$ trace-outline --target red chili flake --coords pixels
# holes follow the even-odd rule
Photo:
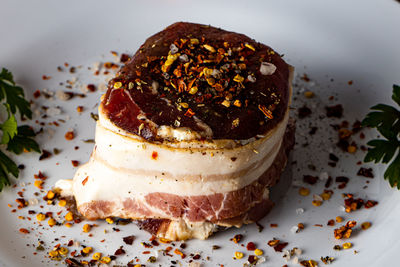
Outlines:
[[[374,177],[373,173],[372,168],[367,168],[361,167],[357,173],[358,176],[363,176],[369,178],[374,178]]]
[[[328,162],[328,165],[331,167],[336,167],[336,163],[332,162]]]
[[[305,118],[306,117],[307,117],[312,114],[312,112],[310,108],[308,108],[305,104],[304,106],[298,109],[298,117],[301,119]]]
[[[239,234],[237,235],[236,235],[232,238],[230,240],[237,244],[242,240],[243,236],[244,235]]]
[[[40,97],[41,93],[40,90],[36,90],[33,94],[33,96],[35,99],[39,97]]]
[[[353,123],[352,128],[352,132],[355,133],[359,132],[362,128],[362,125],[361,121],[357,120]]]
[[[355,227],[356,223],[356,221],[348,221],[346,224],[346,225],[339,227],[341,228],[334,229],[334,237],[337,239],[348,238],[351,236],[352,232],[352,228]]]
[[[331,178],[330,175],[325,184],[326,189],[327,188],[329,188],[331,186],[333,178],[332,180],[332,176]]]
[[[365,208],[368,209],[373,207],[377,205],[379,203],[376,201],[368,200],[364,205]]]
[[[115,251],[114,255],[117,256],[125,254],[125,249],[124,251],[123,246],[120,247],[120,248]]]
[[[246,249],[250,251],[254,251],[256,249],[256,245],[252,242],[249,242],[246,247]]]
[[[145,242],[142,242],[141,245],[146,248],[152,248],[153,246],[152,245]]]
[[[341,118],[343,114],[343,108],[341,104],[340,104],[333,106],[329,106],[324,109],[326,109],[326,113],[327,117],[332,117]]]
[[[88,91],[93,92],[97,91],[96,90],[96,88],[94,84],[88,84],[87,87]]]
[[[35,180],[36,179],[46,180],[47,178],[40,170],[37,175],[36,173],[34,176]]]
[[[135,239],[135,236],[134,235],[130,235],[132,236],[123,237],[123,241],[128,245],[132,245]]]
[[[175,254],[180,255],[183,260],[186,256],[185,254],[178,249],[175,249],[174,252]]]
[[[195,260],[199,260],[201,257],[201,255],[200,254],[197,254],[192,257],[194,261]]]
[[[149,254],[150,254],[150,251],[143,251],[142,254],[146,254],[144,255]]]
[[[258,105],[258,107],[263,114],[269,119],[273,119],[273,115],[271,111],[264,106],[262,105]]]
[[[83,186],[87,183],[89,176],[87,176],[83,181],[82,179],[82,184]]]
[[[349,182],[349,178],[344,176],[340,176],[336,177],[335,181],[338,183],[347,183]]]
[[[270,226],[272,228],[277,228],[278,226],[279,225],[275,223],[271,223]]]
[[[258,228],[258,231],[261,232],[263,231],[264,227],[265,226],[263,226],[257,222],[255,223]]]
[[[349,82],[348,80],[348,85],[352,85],[353,83],[353,81],[351,79]]]
[[[329,153],[329,159],[335,162],[338,162],[339,160],[339,159],[335,154],[331,153]]]
[[[151,242],[153,246],[159,246],[159,242],[158,244],[157,240],[152,240]]]
[[[43,80],[47,80],[51,79],[51,76],[49,76],[43,75],[42,78]]]
[[[253,265],[255,263],[259,260],[258,259],[255,255],[249,255],[248,258],[248,262]]]
[[[52,156],[52,153],[44,149],[42,149],[42,153],[39,158],[39,160],[43,160],[48,158]]]
[[[309,132],[310,135],[313,135],[317,132],[318,128],[316,127],[311,127],[310,131]]]
[[[308,82],[310,81],[310,79],[307,74],[303,74],[303,76],[301,78],[303,81]]]
[[[78,167],[80,163],[79,161],[75,160],[71,160],[71,162],[73,166],[74,167]]]
[[[318,181],[318,177],[316,176],[309,175],[305,175],[303,176],[303,180],[306,184],[307,183],[311,185],[313,185]]]
[[[24,234],[27,234],[31,232],[25,228],[20,228],[19,231]]]
[[[190,108],[189,108],[184,115],[188,117],[191,117],[195,115],[195,112]]]
[[[106,68],[109,69],[113,66],[113,63],[111,62],[106,62],[102,65]]]
[[[267,244],[272,247],[276,246],[280,241],[281,240],[277,239],[273,238],[275,239],[269,240]]]
[[[21,209],[27,206],[28,206],[28,202],[23,198],[17,198],[16,201],[18,204],[18,209]]]
[[[152,153],[152,158],[153,160],[157,160],[158,156],[158,152],[154,151]]]
[[[68,244],[66,245],[70,247],[71,246],[75,243],[74,242],[73,240],[69,240]]]
[[[347,197],[344,201],[345,209],[345,211],[349,213],[349,212],[357,210],[361,208],[364,204],[364,200],[360,198],[356,199],[354,199],[352,194],[348,194],[344,196]]]
[[[65,139],[69,141],[74,139],[75,136],[74,131],[68,131],[65,135]]]
[[[121,63],[125,63],[130,60],[130,56],[127,54],[123,53],[122,55],[121,53],[120,60]]]
[[[285,248],[288,244],[288,242],[284,242],[282,243],[278,243],[275,247],[274,245],[274,250],[277,252],[282,252],[283,248]]]

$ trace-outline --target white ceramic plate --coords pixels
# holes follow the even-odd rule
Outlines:
[[[78,75],[78,83],[101,83],[105,77],[95,78],[87,68],[95,62],[111,60],[110,50],[133,53],[147,37],[176,21],[189,21],[215,25],[225,29],[244,33],[284,54],[284,58],[297,69],[299,76],[306,72],[313,82],[305,83],[298,79],[295,90],[300,93],[293,102],[294,108],[306,104],[313,109],[313,117],[298,121],[297,145],[292,160],[274,194],[277,204],[274,209],[261,223],[265,228],[261,233],[252,225],[219,233],[206,241],[188,241],[186,253],[201,252],[203,266],[241,266],[246,260],[232,260],[235,251],[244,251],[247,259],[248,251],[228,240],[236,234],[244,234],[244,245],[251,240],[265,251],[267,266],[281,266],[285,264],[281,254],[267,246],[267,241],[275,237],[289,242],[288,248],[298,247],[304,250],[300,258],[319,260],[320,256],[332,256],[336,258],[332,266],[395,266],[400,245],[400,235],[397,231],[400,220],[400,192],[389,187],[382,177],[382,169],[374,168],[375,177],[364,190],[365,178],[355,176],[358,169],[356,162],[363,158],[363,153],[359,151],[354,155],[340,153],[335,145],[336,134],[329,125],[341,120],[319,119],[318,115],[324,112],[324,105],[340,103],[345,107],[345,119],[351,122],[364,116],[371,105],[382,101],[389,102],[392,83],[400,83],[400,38],[398,32],[400,25],[400,4],[394,0],[374,1],[321,1],[313,0],[291,1],[101,1],[11,1],[1,0],[0,5],[0,67],[6,67],[14,73],[17,83],[24,87],[29,98],[36,89],[47,88],[50,92],[65,88],[58,84]],[[27,210],[62,210],[57,207],[50,207],[43,203],[44,209],[34,206],[12,213],[7,204],[16,205],[17,191],[26,188],[25,199],[32,198],[36,189],[33,185],[33,175],[40,170],[49,177],[44,187],[48,189],[59,179],[71,178],[76,170],[71,164],[71,160],[87,161],[93,145],[81,142],[94,137],[94,122],[90,117],[90,112],[95,112],[101,91],[66,102],[46,100],[42,97],[35,101],[38,106],[61,107],[62,113],[49,119],[34,118],[44,122],[65,119],[61,126],[44,126],[45,132],[37,138],[43,149],[51,150],[56,147],[62,150],[61,154],[39,162],[36,154],[26,154],[17,160],[27,166],[16,183],[18,188],[8,188],[0,194],[0,262],[5,266],[53,266],[60,263],[45,258],[45,251],[33,256],[38,240],[44,240],[46,249],[73,238],[104,253],[112,253],[123,244],[128,256],[118,258],[118,263],[125,264],[137,255],[145,265],[148,257],[156,254],[153,248],[150,255],[141,254],[145,249],[139,243],[149,238],[148,234],[140,231],[135,225],[117,226],[122,231],[114,233],[111,226],[99,221],[91,237],[81,231],[82,223],[71,228],[61,227],[39,227],[32,216],[32,221],[18,219],[18,216],[27,216]],[[332,176],[344,175],[350,177],[351,181],[345,190],[336,190],[332,199],[317,208],[311,205],[312,196],[302,197],[297,194],[303,174],[317,175],[325,170]],[[351,250],[336,252],[331,247],[344,242],[334,240],[332,227],[326,226],[327,221],[339,215],[347,220],[354,219],[358,222],[371,221],[373,226],[367,231],[359,231],[349,240],[355,245]],[[343,203],[340,192],[354,192],[360,197],[379,201],[379,205],[372,209],[347,214],[339,208]],[[66,72],[58,72],[56,68],[65,62],[81,67],[74,76]],[[172,265],[171,260],[177,259],[184,267],[189,259],[180,260],[176,255],[172,258],[160,254],[157,263],[163,266]],[[332,168],[327,165],[329,151],[341,156],[338,167]],[[290,228],[300,222],[306,223],[306,228],[298,234],[291,233]],[[65,131],[74,128],[78,137],[69,142],[64,139]],[[133,246],[124,245],[121,238],[132,234],[137,237]],[[316,92],[316,98],[307,101],[301,93],[304,88]],[[323,181],[315,186],[310,186],[313,195],[323,192]],[[310,139],[307,134],[309,125],[318,126],[318,132]],[[79,116],[75,110],[78,105],[85,105],[85,112]],[[32,230],[30,234],[22,235],[18,230],[21,226]],[[49,81],[42,80],[42,75],[53,76]],[[222,249],[212,251],[211,245],[219,245]],[[307,168],[309,164],[316,165],[316,172]],[[296,214],[297,207],[306,211],[300,215]],[[277,223],[279,228],[269,228],[270,223]],[[377,134],[365,131],[368,138]],[[335,101],[328,100],[329,96],[335,96]],[[309,146],[301,146],[308,140]],[[324,224],[322,228],[313,224]],[[55,131],[51,137],[48,131]],[[352,79],[353,85],[346,84]],[[37,130],[41,127],[33,124]]]

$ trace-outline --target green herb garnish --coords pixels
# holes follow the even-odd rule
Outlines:
[[[22,120],[26,118],[31,119],[32,117],[32,112],[30,108],[30,104],[24,97],[24,93],[23,89],[15,84],[12,74],[7,69],[3,68],[0,74],[0,102],[4,105],[7,115],[7,119],[0,124],[0,129],[2,133],[0,144],[7,145],[5,149],[18,155],[25,151],[31,151],[40,152],[39,146],[33,138],[35,134],[32,128],[27,125],[18,126],[17,120],[15,116],[18,111]],[[0,192],[6,185],[10,185],[10,175],[11,175],[18,179],[19,173],[19,169],[15,162],[8,157],[4,152],[0,150]]]
[[[363,126],[376,128],[378,131],[385,139],[373,139],[366,144],[370,147],[364,159],[365,162],[373,162],[377,163],[381,162],[385,164],[390,163],[384,174],[384,179],[387,179],[392,187],[396,186],[400,190],[400,154],[398,150],[400,149],[400,142],[399,138],[400,132],[400,110],[399,110],[392,106],[383,104],[379,104],[371,107],[372,112],[368,113],[362,123]],[[399,107],[400,105],[400,86],[396,85],[393,85],[393,89],[392,98]],[[395,156],[394,160],[391,159]]]

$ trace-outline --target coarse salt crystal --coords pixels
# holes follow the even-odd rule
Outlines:
[[[293,264],[298,264],[299,260],[297,256],[295,256],[292,261]]]
[[[153,81],[151,86],[152,90],[153,95],[154,94],[156,94],[159,92],[157,91],[159,87],[159,83],[157,81]]]
[[[215,78],[218,79],[222,78],[221,77],[221,72],[219,70],[215,69],[214,68],[211,75]]]
[[[264,263],[266,261],[266,257],[259,257],[257,263],[258,264]]]
[[[294,254],[296,254],[298,256],[302,254],[302,250],[296,247],[294,248],[293,249]]]
[[[251,82],[253,83],[256,82],[256,77],[252,75],[248,75],[247,79]]]
[[[56,96],[59,100],[66,101],[70,99],[71,99],[73,94],[71,93],[69,94],[61,90],[59,90],[56,92]]]
[[[272,75],[276,70],[276,66],[274,64],[267,62],[262,62],[260,66],[260,73],[263,75]]]
[[[297,226],[293,226],[290,231],[291,231],[293,234],[298,233],[299,227]]]
[[[52,138],[54,136],[55,132],[56,131],[52,128],[47,128],[46,130],[49,137],[50,138]]]
[[[95,72],[99,70],[101,65],[101,63],[99,62],[94,62],[92,66],[93,66],[93,69]]]
[[[292,186],[299,187],[303,186],[303,182],[301,180],[297,179],[293,179],[292,182]]]
[[[290,252],[289,250],[284,250],[283,252],[283,256],[282,256],[285,260],[287,263],[289,261],[291,257]]]
[[[320,195],[318,195],[314,194],[313,196],[313,200],[317,201],[321,201],[322,203],[323,199]]]
[[[185,54],[183,54],[179,56],[179,59],[180,61],[185,63],[189,61],[189,59],[187,55]]]
[[[107,85],[104,83],[100,83],[98,86],[99,91],[103,92],[107,90]]]
[[[170,50],[171,54],[174,54],[178,52],[179,50],[179,49],[175,44],[171,44],[170,46]]]
[[[296,214],[298,214],[299,215],[304,213],[304,209],[302,208],[297,208],[296,210]]]
[[[85,94],[86,93],[89,91],[86,85],[82,85],[82,83],[79,87],[81,92]]]
[[[28,202],[30,206],[33,206],[38,204],[39,203],[38,199],[34,198],[30,199],[29,198]]]
[[[46,114],[49,116],[53,116],[60,115],[61,113],[61,109],[57,107],[50,107],[46,110]]]
[[[326,180],[330,177],[329,176],[327,172],[321,172],[319,175],[319,179],[322,180]]]

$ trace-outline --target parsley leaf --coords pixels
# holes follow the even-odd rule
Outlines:
[[[18,155],[22,153],[24,151],[30,151],[28,152],[34,151],[40,153],[41,151],[38,144],[36,142],[32,137],[36,135],[31,127],[27,125],[22,125],[24,126],[19,126],[17,129],[17,135],[12,139],[10,141],[7,145],[7,150],[11,151]]]
[[[3,132],[3,135],[1,140],[1,144],[7,144],[17,133],[17,122],[15,118],[15,116],[10,114],[10,108],[8,104],[3,104],[6,106],[8,113],[8,118],[0,127]]]
[[[364,159],[365,162],[372,162],[377,163],[381,162],[385,164],[390,163],[384,174],[384,179],[388,180],[391,186],[396,186],[400,190],[400,142],[399,138],[400,132],[400,110],[396,109],[395,107],[383,104],[379,104],[371,107],[372,112],[368,113],[362,122],[362,125],[368,127],[376,128],[381,135],[387,139],[375,139],[368,142],[369,149]],[[400,106],[400,86],[397,85],[393,85],[392,99]],[[395,156],[394,160],[391,159]]]
[[[29,102],[24,98],[24,93],[23,89],[15,84],[12,74],[7,69],[3,68],[0,74],[0,101],[6,98],[6,103],[9,105],[11,113],[15,114],[18,109],[22,120],[25,116],[30,119],[32,118],[32,113]]]
[[[1,144],[7,144],[6,149],[11,152],[18,155],[25,151],[31,151],[40,152],[39,146],[33,138],[35,133],[31,127],[27,125],[18,126],[17,120],[15,114],[19,112],[21,119],[27,118],[32,119],[32,112],[30,108],[30,104],[24,97],[24,92],[22,88],[16,85],[13,79],[13,75],[6,69],[4,67],[0,73],[0,101],[6,108],[8,116],[6,120],[0,124],[0,130],[2,131]],[[18,179],[19,171],[16,163],[0,150],[0,193],[4,187],[10,185],[10,178],[13,176]]]
[[[5,154],[0,150],[0,193],[5,185],[10,185],[9,177],[11,173],[14,177],[18,177],[19,173],[19,170],[16,164]]]

